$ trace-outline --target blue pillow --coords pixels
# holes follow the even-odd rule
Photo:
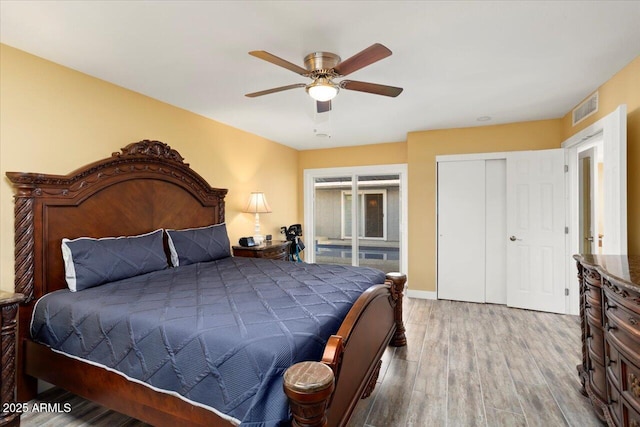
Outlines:
[[[159,229],[150,233],[136,236],[111,237],[98,239],[83,237],[71,240],[62,238],[62,251],[65,268],[65,279],[70,290],[74,292],[107,283],[167,268],[168,266],[163,244],[163,230]]]
[[[205,227],[179,230],[166,230],[168,237],[168,243],[171,254],[171,262],[174,267],[182,266],[200,262],[212,261],[231,256],[230,244],[225,223]]]

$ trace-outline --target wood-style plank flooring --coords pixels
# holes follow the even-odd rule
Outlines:
[[[576,366],[581,360],[580,326],[578,317],[512,309],[498,305],[411,299],[405,299],[405,317],[408,345],[402,348],[390,348],[385,355],[378,385],[371,397],[360,402],[348,427],[433,426],[542,426],[546,427],[561,426],[590,427],[603,425],[595,416],[586,398],[580,394]],[[71,402],[73,410],[70,414],[29,413],[22,416],[22,426],[146,426],[141,423],[59,390],[55,389],[40,397],[43,402]]]

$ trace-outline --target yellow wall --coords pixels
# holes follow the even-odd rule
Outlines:
[[[264,191],[274,213],[261,215],[262,233],[278,234],[281,225],[297,222],[297,151],[249,133],[228,126],[50,62],[5,45],[0,45],[0,246],[0,290],[13,291],[14,226],[13,221],[13,189],[4,174],[8,171],[36,172],[66,174],[87,163],[107,157],[129,143],[145,139],[156,139],[168,144],[182,155],[187,163],[213,186],[228,188],[226,218],[232,243],[240,237],[253,234],[253,216],[242,212],[251,191]]]
[[[382,164],[402,164],[407,162],[406,142],[396,142],[392,143],[325,149],[308,150],[299,152],[299,168],[301,172],[305,169],[342,167],[355,166],[366,166]]]
[[[640,56],[638,56],[599,88],[599,109],[597,113],[575,126],[570,125],[572,121],[571,110],[562,118],[563,140],[564,140],[612,112],[621,104],[627,104],[627,196],[628,254],[640,254]]]
[[[435,291],[436,275],[436,156],[440,155],[532,150],[558,148],[562,141],[560,120],[546,120],[493,126],[417,132],[409,133],[407,141],[409,163],[408,167],[409,205],[409,267],[408,276],[410,290]]]

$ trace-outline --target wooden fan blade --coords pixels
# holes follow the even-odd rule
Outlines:
[[[330,100],[328,101],[318,101],[316,102],[317,106],[317,111],[318,113],[322,113],[326,112],[331,111],[331,102]]]
[[[389,49],[381,44],[376,43],[344,61],[334,67],[334,71],[340,75],[345,76],[373,63],[374,63],[391,55],[392,53]]]
[[[402,88],[359,81],[344,80],[340,82],[340,87],[349,90],[364,92],[392,97],[397,97],[403,90]]]
[[[294,72],[301,75],[305,76],[309,74],[308,70],[285,60],[276,56],[265,51],[250,51],[249,54],[258,58],[279,66]]]
[[[248,97],[252,97],[251,98],[269,94],[287,90],[301,87],[305,87],[306,85],[302,83],[298,83],[300,84],[295,84],[279,87],[266,90],[247,94],[244,96]]]

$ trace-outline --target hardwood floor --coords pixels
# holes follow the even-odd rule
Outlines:
[[[418,426],[601,426],[585,397],[580,393],[576,365],[581,362],[580,326],[578,317],[514,309],[499,305],[408,299],[405,310],[408,347],[390,349],[385,356],[380,381],[369,401],[360,401],[349,427]]]
[[[405,299],[405,318],[408,346],[403,348],[389,348],[384,357],[379,382],[372,396],[360,402],[348,427],[431,426],[542,426],[546,427],[561,426],[590,427],[603,425],[595,416],[586,398],[580,394],[576,366],[581,360],[580,327],[578,317],[512,309],[498,305],[411,299]],[[45,414],[29,413],[22,416],[22,426],[146,426],[144,424],[108,410],[59,390],[53,390],[39,399],[44,402],[72,402],[73,411],[69,414]]]

